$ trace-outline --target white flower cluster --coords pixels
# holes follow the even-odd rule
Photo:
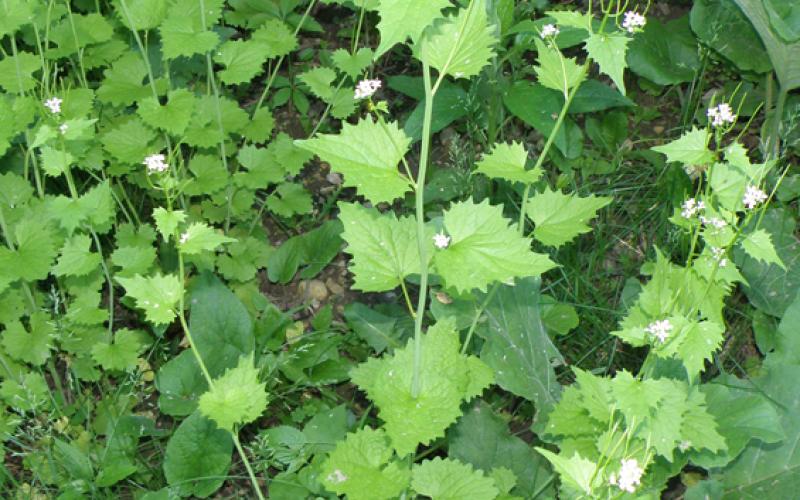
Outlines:
[[[450,237],[440,232],[440,233],[435,234],[433,238],[434,246],[439,249],[444,249],[448,247],[450,243],[451,239]]]
[[[724,248],[715,247],[711,247],[711,253],[714,259],[718,261],[718,264],[720,268],[726,267],[728,262],[727,258],[724,257],[726,253]]]
[[[148,173],[162,173],[168,170],[169,166],[165,161],[165,156],[162,154],[152,154],[144,159],[143,163],[147,168]]]
[[[733,124],[736,119],[736,115],[729,104],[725,103],[722,103],[717,106],[707,109],[707,115],[711,122],[712,126],[719,127],[728,124]]]
[[[682,204],[681,209],[682,207],[681,215],[685,218],[691,218],[700,211],[706,208],[703,201],[698,201],[694,198],[689,198]]]
[[[547,24],[542,27],[540,34],[540,38],[544,39],[557,36],[560,32],[559,28],[555,25],[551,24]]]
[[[707,218],[703,216],[700,216],[699,219],[702,224],[707,226],[711,226],[716,229],[721,229],[727,226],[727,222],[721,218],[715,217]]]
[[[749,209],[753,209],[758,205],[764,202],[767,198],[767,194],[756,186],[751,185],[746,188],[742,201],[745,207]]]
[[[642,28],[646,25],[646,20],[645,16],[634,11],[629,11],[624,14],[624,17],[622,27],[631,34]]]
[[[614,474],[611,475],[609,479],[611,484],[617,486],[622,490],[630,493],[634,493],[641,480],[644,471],[639,465],[637,459],[623,459],[621,462],[621,466],[618,477]]]
[[[662,343],[664,343],[671,332],[673,327],[668,319],[663,320],[659,320],[652,323],[646,327],[645,331],[650,334],[654,336]]]
[[[61,105],[63,100],[57,97],[52,97],[44,102],[44,104],[53,114],[57,114],[61,112]]]
[[[372,80],[366,79],[360,81],[357,85],[355,90],[354,97],[356,99],[364,99],[372,96],[377,90],[381,88],[382,82],[378,79]]]

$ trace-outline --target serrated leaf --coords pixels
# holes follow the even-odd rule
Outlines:
[[[33,73],[41,69],[41,59],[32,53],[21,51],[16,56],[9,54],[4,54],[4,56],[0,61],[0,86],[7,92],[14,94],[19,94],[34,89],[37,80],[33,77]]]
[[[269,50],[266,44],[252,40],[247,41],[239,39],[225,42],[217,49],[213,59],[217,63],[226,67],[217,73],[223,83],[229,85],[235,85],[249,82],[257,75],[263,71],[263,65],[268,57]]]
[[[18,223],[14,230],[14,242],[17,248],[12,251],[4,246],[0,247],[0,275],[12,282],[21,279],[27,281],[34,281],[44,279],[49,275],[51,263],[57,254],[53,237],[49,227],[36,220],[28,219]]]
[[[702,372],[706,360],[711,360],[714,352],[719,348],[724,338],[724,328],[715,322],[709,321],[691,322],[675,333],[675,337],[671,339],[661,348],[654,349],[657,355],[674,356],[682,362],[686,368],[690,381],[695,379]]]
[[[423,357],[419,372],[420,386],[417,396],[412,396],[413,346],[410,342],[405,348],[395,350],[394,355],[380,359],[370,359],[351,371],[351,380],[365,392],[379,409],[379,416],[385,423],[385,429],[399,455],[404,456],[414,451],[419,444],[428,444],[434,439],[443,436],[446,429],[461,415],[460,403],[479,394],[492,380],[491,370],[477,358],[459,353],[459,341],[452,318],[446,318],[430,328],[422,339]]]
[[[161,23],[166,15],[168,3],[161,0],[126,0],[125,5],[126,10],[122,8],[118,0],[113,1],[118,17],[128,29],[139,31],[148,30],[155,28]]]
[[[537,181],[543,173],[541,169],[526,170],[525,167],[528,157],[527,151],[522,143],[516,142],[509,143],[496,143],[490,153],[484,155],[482,159],[476,164],[476,171],[493,178],[499,178],[507,180],[510,182],[520,182],[524,184],[529,184]]]
[[[264,25],[253,32],[251,39],[264,44],[266,52],[267,58],[274,58],[287,55],[297,47],[297,38],[291,29],[284,23],[277,19],[270,19],[264,23]]]
[[[339,71],[346,74],[353,80],[357,80],[372,61],[374,57],[374,53],[371,48],[363,47],[353,54],[342,48],[338,49],[331,54],[331,59]]]
[[[387,123],[375,122],[368,118],[359,121],[357,125],[343,124],[340,134],[321,134],[314,138],[294,142],[297,146],[318,155],[321,159],[330,163],[332,169],[344,173],[344,186],[356,187],[358,193],[374,203],[389,202],[402,196],[411,189],[410,180],[398,171],[398,164],[408,150],[411,141],[395,122]]]
[[[484,2],[477,2],[461,9],[458,14],[436,21],[423,35],[417,44],[418,56],[420,60],[442,73],[458,78],[469,78],[479,74],[483,67],[487,65],[494,54],[493,47],[497,42],[494,33],[488,23]]]
[[[179,225],[185,221],[186,215],[184,211],[178,210],[169,211],[162,207],[156,207],[153,212],[153,218],[156,224],[156,227],[165,241],[168,241],[175,233]]]
[[[433,500],[459,500],[467,498],[474,500],[492,500],[498,495],[499,491],[495,485],[494,480],[468,465],[455,460],[437,457],[432,460],[427,460],[413,466],[411,486],[419,494],[429,497]]]
[[[258,143],[265,142],[271,137],[275,123],[273,115],[269,108],[265,107],[260,107],[253,115],[250,122],[246,125],[242,131],[242,135],[247,139],[252,142]]]
[[[776,251],[771,239],[771,235],[762,228],[747,234],[741,242],[741,246],[749,256],[767,264],[776,264],[785,270],[786,268]]]
[[[129,278],[117,277],[117,281],[125,288],[127,296],[134,298],[137,306],[145,311],[146,319],[155,324],[169,324],[175,317],[175,309],[183,292],[180,280],[174,275],[163,275],[157,274],[146,278],[140,275]]]
[[[193,223],[183,232],[178,243],[179,252],[189,255],[194,254],[199,254],[205,251],[213,251],[223,244],[235,242],[236,240],[223,235],[204,223]]]
[[[592,17],[591,13],[584,13],[576,11],[565,10],[561,11],[554,11],[552,10],[545,12],[545,15],[555,20],[557,25],[567,27],[571,27],[585,30],[591,34],[593,30],[592,25]]]
[[[33,14],[33,3],[26,0],[9,0],[0,5],[2,12],[0,16],[0,37],[13,34],[22,26],[28,24]]]
[[[90,252],[92,241],[88,235],[75,235],[66,241],[61,250],[61,256],[52,270],[54,275],[59,276],[84,276],[98,268],[101,262],[101,257],[98,253]]]
[[[710,136],[706,129],[698,129],[693,127],[691,131],[687,132],[678,139],[661,146],[653,147],[652,150],[665,154],[668,162],[679,162],[688,165],[704,165],[712,162],[714,159],[713,153],[708,149],[708,143]]]
[[[299,80],[306,85],[313,94],[328,103],[334,95],[334,88],[332,85],[337,76],[333,69],[325,67],[315,67],[299,75]]]
[[[153,146],[157,137],[156,132],[144,125],[140,118],[135,117],[102,134],[101,142],[104,148],[110,155],[123,164],[132,165],[140,165],[143,160],[156,149],[161,149]]]
[[[217,423],[220,428],[232,431],[236,425],[242,425],[255,421],[267,407],[266,383],[259,383],[258,378],[259,370],[254,367],[253,352],[248,356],[242,356],[235,368],[230,368],[220,377],[214,380],[212,387],[200,397],[198,405],[201,413]]]
[[[624,80],[624,71],[627,66],[626,58],[627,44],[631,39],[622,33],[603,34],[599,33],[592,33],[584,44],[589,57],[598,63],[601,72],[609,76],[623,95],[626,95]]]
[[[537,61],[539,65],[534,67],[539,83],[544,86],[560,92],[566,97],[569,91],[581,84],[585,76],[582,66],[578,65],[575,58],[570,58],[564,57],[556,47],[551,45],[547,45],[537,37],[535,41],[537,49]]]
[[[582,198],[574,193],[567,195],[560,192],[547,189],[542,193],[535,195],[528,203],[527,213],[535,225],[534,236],[537,240],[547,245],[558,247],[570,241],[580,234],[591,231],[588,222],[597,215],[596,212],[610,203],[613,199],[609,197],[596,197],[592,195]]]
[[[92,347],[92,358],[106,370],[130,371],[136,368],[139,354],[146,347],[141,341],[141,333],[130,329],[122,329],[115,332],[113,340],[113,343],[98,343]]]
[[[30,332],[28,332],[20,322],[16,320],[6,324],[6,329],[2,333],[2,344],[6,352],[15,359],[37,366],[44,364],[50,356],[50,351],[55,348],[53,340],[54,339],[55,329],[50,322],[48,317],[42,312],[37,311],[30,317]]]
[[[347,435],[344,440],[337,443],[335,448],[323,463],[320,475],[322,484],[329,490],[353,500],[386,500],[397,497],[409,485],[410,471],[399,462],[393,459],[394,455],[384,431],[380,429],[375,430],[367,427]]]
[[[474,203],[471,199],[463,202],[454,203],[444,212],[443,221],[444,230],[451,239],[448,247],[433,253],[433,261],[436,271],[443,279],[448,287],[452,287],[461,292],[477,289],[485,292],[488,285],[498,281],[504,282],[516,277],[537,276],[556,266],[546,255],[534,253],[530,249],[530,239],[522,237],[503,215],[501,206],[492,206],[487,199],[480,203]]]
[[[592,496],[593,485],[592,480],[594,478],[597,465],[591,461],[576,454],[568,458],[554,453],[544,448],[536,448],[536,450],[547,458],[558,473],[563,483],[571,488],[587,495]]]
[[[127,106],[140,99],[151,96],[151,89],[142,82],[147,75],[147,70],[140,56],[135,53],[127,53],[112,64],[111,68],[104,71],[104,78],[97,92],[98,99],[102,102],[120,106]]]
[[[168,15],[159,28],[162,41],[162,51],[164,59],[174,59],[181,56],[189,57],[195,54],[203,54],[215,48],[219,41],[218,34],[208,29],[220,18],[223,0],[207,0],[202,4],[189,0],[175,0],[169,8]],[[205,6],[206,12],[200,13],[200,5]]]
[[[41,153],[40,157],[41,161],[41,165],[46,175],[53,177],[57,177],[63,174],[65,170],[71,166],[74,163],[75,159],[69,152],[48,146],[43,146],[41,149]]]
[[[194,112],[195,100],[194,94],[186,89],[177,89],[168,93],[168,102],[162,106],[154,97],[149,97],[139,100],[137,112],[144,122],[151,127],[164,130],[175,136],[181,136],[186,129]]]
[[[269,210],[283,217],[289,218],[297,214],[306,214],[311,212],[313,208],[312,198],[310,194],[302,185],[294,183],[282,183],[276,189],[267,199],[266,205]]]
[[[441,16],[441,10],[452,5],[448,0],[381,0],[377,7],[381,19],[377,26],[381,36],[381,40],[375,54],[376,59],[381,56],[398,43],[403,43],[409,38],[416,42],[422,33],[433,21]]]
[[[350,270],[354,275],[353,289],[375,292],[391,290],[397,287],[408,275],[420,273],[420,265],[416,232],[416,223],[414,217],[402,217],[398,219],[394,214],[381,215],[374,209],[367,209],[357,204],[339,203],[340,217],[344,227],[342,238],[349,244],[345,251],[353,256],[350,265]]]

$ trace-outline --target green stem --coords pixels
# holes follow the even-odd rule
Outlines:
[[[427,244],[425,231],[424,208],[424,191],[425,179],[429,158],[433,101],[435,93],[431,85],[430,69],[427,63],[423,62],[423,76],[425,92],[425,98],[420,162],[416,185],[415,207],[417,224],[418,251],[421,265],[419,293],[415,324],[413,366],[411,396],[416,398],[420,390],[420,375],[422,360],[422,324],[426,305],[428,277],[428,267]]]

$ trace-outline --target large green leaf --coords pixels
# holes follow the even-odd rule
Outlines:
[[[485,340],[480,356],[494,371],[497,384],[506,390],[534,402],[539,416],[547,413],[558,400],[561,388],[553,368],[555,364],[563,364],[564,360],[550,339],[541,321],[539,301],[539,279],[530,278],[521,280],[514,286],[501,285],[484,311],[489,321],[477,331]]]
[[[672,85],[692,81],[700,67],[700,62],[697,49],[697,42],[690,29],[688,16],[684,16],[678,19],[663,24],[658,19],[650,18],[642,33],[636,35],[630,44],[627,59],[630,69],[637,74],[650,80],[659,85]]]
[[[546,485],[552,482],[552,473],[543,457],[520,438],[511,434],[505,421],[493,412],[491,407],[484,403],[479,403],[466,412],[448,434],[448,456],[471,464],[487,473],[498,467],[505,467],[512,471],[517,479],[517,487],[511,492],[525,498],[532,498],[535,493],[545,487],[545,495],[555,493],[552,489],[546,489]]]
[[[379,57],[398,43],[404,43],[409,37],[415,42],[422,33],[433,21],[441,16],[441,10],[452,5],[449,0],[381,0],[378,5],[378,13],[381,19],[377,26],[381,36],[380,43],[375,54],[375,58]]]
[[[163,467],[168,484],[181,496],[197,496],[203,499],[216,491],[225,480],[230,467],[233,443],[230,432],[218,428],[212,421],[206,418],[197,411],[182,422],[167,444]]]
[[[419,393],[412,396],[412,387],[414,346],[411,341],[405,348],[395,350],[394,355],[380,359],[372,358],[351,371],[351,380],[364,391],[379,409],[378,416],[385,422],[384,426],[393,446],[402,457],[416,450],[419,444],[429,444],[432,440],[444,436],[445,431],[461,414],[460,404],[478,395],[492,380],[491,370],[476,357],[459,354],[460,343],[453,319],[446,318],[429,329],[422,339],[423,354],[419,372]]]
[[[255,350],[255,343],[251,318],[246,308],[236,296],[217,278],[208,272],[196,277],[190,288],[189,301],[191,305],[190,327],[196,346],[212,377],[221,376],[226,369],[236,367],[241,356],[247,356]]]
[[[403,195],[411,189],[409,179],[398,171],[398,164],[406,153],[411,141],[394,122],[386,123],[368,118],[359,121],[357,125],[344,124],[339,134],[321,134],[314,138],[295,142],[297,146],[318,155],[321,159],[330,163],[332,169],[344,173],[344,185],[356,187],[357,191],[373,203],[390,202]]]
[[[524,81],[519,81],[514,84],[508,92],[503,95],[503,103],[509,111],[524,122],[533,127],[541,134],[547,136],[553,131],[557,117],[564,103],[563,97],[557,92],[539,85]],[[578,158],[582,152],[583,146],[583,134],[580,128],[570,118],[566,118],[556,134],[554,144],[559,151],[569,159]]]

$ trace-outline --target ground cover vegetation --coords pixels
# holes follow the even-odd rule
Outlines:
[[[793,498],[800,483],[800,247],[796,226],[800,173],[795,166],[800,135],[800,8],[793,0],[698,0],[693,2],[440,0],[0,0],[0,435],[4,457],[0,478],[4,498],[299,498],[404,499],[684,498],[688,499]]]

